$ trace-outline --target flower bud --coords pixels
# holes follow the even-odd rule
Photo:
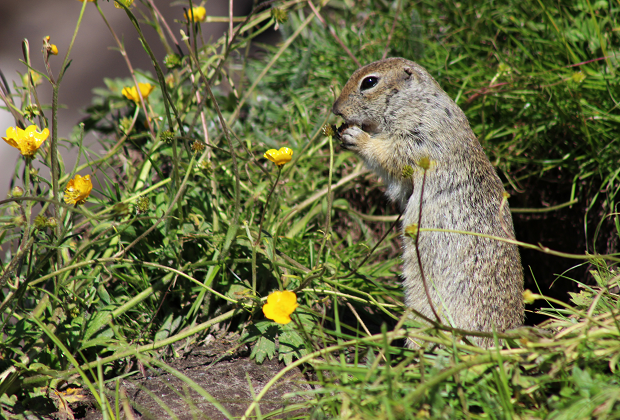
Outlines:
[[[24,191],[21,187],[17,186],[15,186],[11,191],[12,198],[13,197],[21,197],[24,195]]]
[[[193,142],[191,146],[192,151],[196,154],[202,153],[205,149],[206,147],[204,143],[200,141],[197,140]]]
[[[407,179],[412,177],[414,173],[414,171],[413,167],[409,165],[405,165],[402,170],[402,178]]]
[[[176,54],[169,54],[165,56],[164,60],[164,64],[165,64],[167,68],[171,69],[181,65],[182,62],[180,56]]]
[[[150,203],[150,199],[145,196],[141,196],[137,201],[136,210],[138,214],[142,214],[148,211],[149,209]]]
[[[324,136],[329,137],[334,137],[336,132],[334,125],[326,124],[322,127],[322,132]]]
[[[413,240],[416,241],[418,236],[419,230],[418,224],[414,223],[412,224],[407,226],[404,231],[405,235],[409,237]]]
[[[34,220],[34,225],[36,229],[41,230],[45,229],[48,226],[46,217],[42,215],[38,215]]]
[[[163,131],[160,135],[160,139],[165,143],[167,144],[171,144],[173,141],[175,136],[173,135],[175,134],[168,130],[167,131]]]
[[[427,170],[430,168],[431,161],[430,160],[428,157],[423,157],[419,160],[418,164],[422,169],[426,171]]]

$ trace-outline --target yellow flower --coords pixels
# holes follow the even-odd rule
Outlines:
[[[295,293],[286,290],[284,291],[275,291],[268,296],[267,303],[263,307],[263,312],[266,317],[280,324],[288,324],[291,320],[290,316],[295,310],[298,307],[297,300]]]
[[[291,148],[283,147],[278,150],[275,149],[271,149],[264,153],[264,157],[276,164],[277,166],[281,166],[287,163],[292,159],[293,151]]]
[[[114,1],[114,7],[118,9],[122,9],[122,6],[118,3],[121,3],[127,7],[128,8],[129,8],[133,5],[134,1],[135,0],[118,0]]]
[[[84,204],[86,200],[89,196],[91,192],[93,186],[89,175],[82,177],[80,175],[76,175],[75,178],[70,180],[67,185],[65,190],[64,197],[64,201],[68,204],[75,205],[79,205]]]
[[[35,125],[30,125],[24,130],[18,127],[9,127],[6,131],[6,137],[2,137],[4,141],[13,147],[17,148],[23,156],[31,158],[36,152],[49,135],[49,130],[46,128],[39,133]]]
[[[127,98],[133,101],[137,104],[141,103],[140,102],[140,98],[138,94],[137,90],[135,86],[125,87],[122,90],[122,94]],[[140,92],[145,101],[146,101],[151,92],[156,88],[148,83],[139,83]]]
[[[200,6],[198,7],[194,7],[189,11],[189,15],[193,17],[195,19],[191,19],[195,22],[202,22],[205,20],[206,14],[206,10],[204,7]],[[188,16],[188,12],[185,12],[184,15],[186,20],[191,20]]]
[[[56,45],[54,44],[50,44],[50,48],[49,53],[53,55],[58,55],[58,49]]]

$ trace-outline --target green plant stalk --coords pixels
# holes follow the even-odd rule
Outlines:
[[[327,258],[323,254],[327,241],[330,236],[331,222],[331,214],[333,202],[332,184],[332,180],[334,167],[334,153],[332,137],[330,135],[328,139],[330,156],[329,154],[329,167],[327,189],[327,205],[324,236],[318,254],[319,258],[323,258],[323,267],[326,262]]]
[[[141,28],[137,20],[129,8],[124,3],[119,3],[124,9],[139,35],[142,45],[149,56],[155,69],[163,95],[165,109],[169,127],[173,132],[174,126],[170,110],[171,108],[177,122],[179,131],[183,134],[183,124],[176,108],[169,93],[162,70],[153,52],[145,38],[141,30]],[[178,186],[178,173],[177,175],[176,183]],[[175,166],[179,164],[176,161]]]
[[[4,287],[9,278],[11,274],[16,268],[25,256],[32,246],[36,238],[33,234],[27,241],[22,241],[22,245],[16,255],[12,259],[10,263],[4,267],[4,272],[0,280],[0,289]],[[12,291],[5,299],[5,300],[0,306],[0,313],[1,313],[13,294]]]
[[[138,116],[140,108],[136,107],[136,111],[133,118],[132,123],[129,129],[125,134],[106,154],[106,155],[100,158],[83,164],[75,167],[73,173],[76,173],[80,171],[89,167],[95,166],[107,160],[111,157],[115,155],[125,142],[134,126]],[[66,174],[59,179],[61,183],[66,181],[72,177],[68,174]],[[76,165],[78,163],[76,160]]]
[[[419,250],[419,245],[420,229],[422,216],[423,204],[423,200],[426,178],[427,170],[423,167],[423,177],[421,187],[419,203],[419,207],[418,222],[416,231],[416,235],[414,240],[414,244],[416,252],[416,257],[423,285],[428,302],[429,305],[437,322],[441,324],[442,322],[434,306],[429,290],[425,275],[423,270],[421,258]]]
[[[555,251],[541,245],[542,244],[535,245],[519,241],[506,238],[483,234],[475,232],[433,228],[420,228],[419,231],[453,233],[469,235],[492,239],[520,246],[529,249],[537,250],[546,254],[557,256],[569,259],[584,260],[608,260],[618,262],[620,262],[620,257],[615,256],[615,254],[606,254],[602,255],[572,254]]]
[[[394,221],[390,227],[368,253],[357,266],[346,275],[337,277],[336,279],[345,279],[358,272],[358,271],[366,262],[385,239],[396,225],[397,225],[401,218],[404,212],[404,209],[399,215],[397,219]]]
[[[234,236],[239,228],[239,218],[241,210],[240,187],[240,177],[236,154],[230,135],[228,125],[222,114],[219,106],[213,93],[208,79],[200,66],[200,62],[194,54],[189,44],[188,39],[184,39],[192,59],[196,65],[208,94],[217,112],[222,132],[226,138],[231,156],[235,182],[234,193],[235,198],[233,218],[228,230],[223,248],[220,255],[221,260],[227,256],[227,255]]]
[[[257,236],[256,240],[252,243],[252,289],[255,295],[256,293],[256,278],[257,274],[256,259],[257,247],[260,247],[260,242],[263,226],[265,215],[270,202],[271,197],[276,188],[282,172],[282,166],[278,166],[278,170],[276,178],[269,192],[261,214]],[[279,277],[276,278],[279,284],[280,290],[282,290],[282,285]],[[274,253],[275,251],[275,243],[274,245]]]
[[[380,303],[371,295],[367,293],[351,288],[350,289],[354,290],[361,294],[365,295],[368,299],[364,299],[353,295],[347,294],[333,290],[312,288],[305,288],[300,290],[296,290],[295,292],[300,291],[307,293],[322,293],[328,295],[333,295],[352,300],[362,303],[369,304],[369,303],[381,309],[382,311],[395,320],[399,320],[400,318],[393,314],[387,311],[386,308],[399,309],[399,308],[404,309],[404,305],[400,305],[387,303]]]
[[[548,207],[540,208],[510,208],[511,213],[544,213],[553,211],[576,204],[580,200],[576,199],[571,199],[570,201],[557,205]]]
[[[153,18],[153,25],[167,54],[173,54],[174,52],[172,48],[169,44],[166,38],[163,30],[161,24],[165,27],[169,34],[172,35],[172,31],[161,13],[160,13],[153,0],[147,0],[148,4],[152,10]],[[173,35],[171,38],[175,43],[178,48],[178,45]]]
[[[267,393],[272,386],[288,372],[305,363],[311,363],[313,359],[317,359],[337,351],[353,346],[361,344],[380,343],[384,341],[386,337],[390,341],[401,338],[407,334],[400,330],[383,334],[379,334],[354,340],[351,340],[307,354],[284,368],[273,377],[268,382],[254,399],[241,418],[241,420],[247,420],[255,407]],[[494,363],[496,355],[485,350],[482,356],[473,357],[472,359],[461,363],[451,368],[446,369],[438,375],[418,387],[413,397],[423,396],[426,390],[434,386],[458,372],[473,366],[490,363]],[[511,353],[507,351],[503,351],[504,357],[518,358],[519,356]],[[411,394],[406,397],[408,401],[412,399]],[[407,405],[412,407],[412,403]]]
[[[264,12],[251,21],[252,17],[256,15],[260,10],[275,2],[275,0],[269,0],[255,6],[247,16],[243,19],[242,23],[238,26],[236,31],[231,36],[231,33],[225,34],[218,41],[217,46],[221,46],[223,52],[213,73],[213,77],[216,77],[229,55],[234,42],[239,34],[243,32],[248,31],[255,26],[259,24],[266,19],[270,18],[270,12]],[[290,5],[303,0],[294,0],[294,2],[282,4],[282,7],[290,7]],[[231,26],[231,31],[234,17],[230,16],[226,20]],[[240,42],[239,46],[243,44]]]
[[[156,342],[140,346],[138,346],[134,349],[122,351],[100,359],[100,363],[104,364],[115,361],[138,354],[155,350],[175,343],[200,332],[216,324],[231,318],[236,315],[239,309],[233,309],[208,321],[195,326],[175,335]],[[84,364],[80,366],[76,361],[75,368],[60,372],[48,371],[50,372],[41,371],[43,375],[30,377],[24,380],[24,385],[33,384],[48,380],[48,376],[59,377],[68,377],[72,375],[97,366],[97,361]],[[71,356],[67,349],[68,356]]]
[[[73,370],[79,374],[93,396],[101,410],[104,411],[104,405],[95,387],[90,380],[76,359],[58,337],[51,331],[47,327],[38,317],[33,316],[32,319],[39,327],[54,343],[62,353],[71,363],[75,368]],[[97,365],[99,361],[93,362],[93,367]]]
[[[104,389],[104,384],[103,369],[100,357],[97,357],[97,375],[92,376],[97,378],[98,389],[99,395],[99,400],[105,403],[105,407],[103,406],[101,407],[101,411],[103,414],[103,419],[107,420],[110,415],[112,420],[116,420],[113,414],[112,408],[106,395]]]
[[[286,41],[282,45],[278,51],[269,62],[257,77],[256,79],[240,100],[235,110],[229,118],[227,122],[228,126],[232,126],[238,117],[242,107],[251,95],[262,79],[267,73],[284,52],[292,43],[309,23],[313,20],[315,16],[311,14],[304,21]]]
[[[52,181],[52,197],[54,201],[55,215],[57,222],[55,229],[56,237],[56,241],[61,241],[62,228],[61,225],[61,212],[59,192],[59,173],[58,150],[58,97],[60,84],[68,67],[70,53],[78,33],[87,2],[83,3],[73,35],[72,39],[64,59],[62,68],[59,73],[57,81],[50,80],[53,89],[52,94],[52,137],[50,147],[50,161]],[[57,267],[60,268],[63,260],[62,251],[58,246],[57,255]],[[46,65],[48,64],[46,59]]]
[[[406,406],[412,406],[418,403],[424,396],[426,392],[452,376],[462,371],[474,366],[487,364],[496,362],[496,356],[493,354],[485,354],[460,363],[450,368],[445,369],[437,375],[431,377],[426,381],[418,386],[415,391],[404,397],[404,399]],[[510,359],[519,360],[518,356],[514,356]]]
[[[331,190],[335,190],[345,185],[356,178],[364,174],[368,173],[368,170],[363,167],[363,165],[359,165],[357,170],[354,171],[350,174],[342,178],[336,183],[320,190],[315,193],[307,199],[293,207],[293,208],[281,218],[280,225],[282,225],[287,222],[290,218],[305,208],[311,205],[325,195]]]
[[[24,57],[25,63],[28,68],[27,77],[27,91],[26,95],[28,106],[32,106],[32,97],[34,92],[35,99],[38,107],[38,98],[36,95],[36,90],[32,76],[30,55],[29,42],[26,38],[22,42],[22,52]],[[8,108],[10,99],[10,96],[7,91],[7,96],[3,96],[4,101]],[[21,122],[26,127],[25,121],[23,121],[23,117],[21,113],[21,109],[15,108],[21,118]],[[40,112],[39,117],[39,122],[43,127],[42,109],[39,107]],[[15,118],[16,122],[20,120]],[[4,86],[2,90],[4,93]],[[11,110],[13,109],[9,107]]]
[[[76,161],[72,170],[69,176],[69,180],[73,178],[77,172],[78,165],[82,155],[83,151],[84,126],[84,122],[79,124],[80,129],[80,133],[78,141],[78,155]]]
[[[598,38],[602,53],[607,65],[607,67],[612,76],[614,76],[614,65],[609,62],[609,58],[605,39],[601,32],[600,26],[596,18],[596,14],[592,7],[591,0],[586,0],[587,5],[591,15],[591,20],[596,29],[597,36]]]
[[[58,151],[58,135],[57,131],[58,117],[57,113],[58,107],[58,94],[59,84],[53,84],[52,103],[52,138],[50,148],[51,176],[52,176],[52,197],[54,201],[54,215],[57,219],[55,230],[57,243],[60,244],[62,231],[62,222],[60,201],[59,192],[59,174]],[[62,251],[60,246],[59,246],[56,253],[57,261],[57,268],[62,267]]]
[[[511,399],[510,386],[509,388],[508,378],[505,371],[503,357],[500,351],[500,342],[497,336],[495,334],[494,339],[496,350],[497,361],[498,367],[498,375],[493,376],[499,376],[497,382],[499,382],[497,385],[500,401],[508,418],[514,418],[514,408]]]
[[[173,268],[154,263],[145,262],[141,262],[129,259],[122,259],[113,257],[111,258],[101,258],[85,261],[64,267],[59,270],[37,279],[30,284],[31,287],[57,275],[73,270],[84,267],[91,267],[101,263],[130,263],[165,270],[183,277],[204,288],[215,295],[234,304],[238,304],[239,302],[224,295],[205,285],[196,279],[180,271]],[[110,313],[110,317],[116,318],[124,313],[148,297],[155,291],[167,284],[165,280],[161,280],[159,285],[154,285],[147,288],[119,307]]]
[[[166,212],[148,229],[138,237],[131,243],[121,251],[119,251],[114,257],[118,257],[125,253],[134,246],[156,228],[160,224],[162,220],[167,219],[169,215],[173,210],[175,205],[183,194],[185,190],[187,182],[189,178],[193,171],[193,167],[195,160],[195,156],[192,155],[192,157],[188,165],[187,171],[185,177],[182,182],[176,194]]]
[[[24,217],[25,215],[25,226],[23,230],[24,234],[23,243],[27,242],[31,233],[32,228],[31,221],[32,214],[32,209],[34,202],[28,200],[25,204]],[[30,176],[30,172],[32,168],[32,158],[26,157],[25,160],[24,186],[25,188],[24,195],[30,196],[31,185]]]
[[[124,199],[119,202],[122,203],[130,203],[136,200],[142,196],[146,195],[155,190],[173,181],[171,178],[166,178],[151,186]],[[114,210],[113,205],[104,209],[99,212],[94,214],[89,218],[82,221],[78,224],[74,226],[76,230],[81,227],[93,220],[98,220],[104,215]]]
[[[150,131],[153,139],[157,138],[155,132],[152,126],[148,121],[148,112],[146,107],[146,103],[139,88],[139,85],[132,65],[127,54],[123,45],[105,16],[98,3],[99,2],[94,2],[100,15],[101,16],[113,37],[118,47],[121,54],[125,60],[131,75],[133,81],[140,99],[140,103],[144,112],[148,127]],[[118,2],[119,5],[125,6],[122,2]]]
[[[68,48],[64,58],[62,67],[59,73],[57,84],[60,84],[65,74],[69,64],[69,57],[78,33],[85,10],[87,6],[87,2],[85,1],[82,6],[80,12],[74,32]]]

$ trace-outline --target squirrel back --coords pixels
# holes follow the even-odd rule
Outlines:
[[[339,135],[342,147],[358,154],[387,184],[387,195],[404,209],[403,229],[420,222],[419,228],[429,228],[471,232],[510,239],[515,238],[512,220],[502,183],[475,136],[464,113],[422,66],[402,58],[391,58],[366,65],[354,72],[331,109],[343,118],[346,124]],[[443,322],[456,328],[488,332],[503,331],[520,326],[523,321],[523,273],[517,246],[497,240],[462,233],[422,231],[418,234],[419,262],[415,242],[410,236],[404,235],[404,284],[406,305],[430,318],[434,318],[420,270],[421,265],[433,307]],[[493,345],[493,339],[478,339],[478,343],[486,347]]]

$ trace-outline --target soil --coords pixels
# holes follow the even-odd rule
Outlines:
[[[266,360],[261,366],[250,359],[246,348],[235,352],[238,337],[234,336],[212,340],[208,345],[194,348],[182,357],[167,361],[167,365],[191,379],[225,408],[231,416],[238,418],[242,417],[256,395],[285,366],[276,360]],[[162,369],[140,369],[142,373],[121,380],[120,387],[126,394],[131,406],[133,418],[137,419],[152,420],[172,419],[187,420],[205,419],[218,420],[227,418],[221,411],[191,388],[189,384]],[[262,415],[273,414],[272,418],[282,419],[297,416],[306,417],[304,412],[287,410],[288,405],[303,402],[303,397],[295,393],[312,390],[300,369],[294,369],[272,386],[262,399],[259,407]],[[46,410],[39,404],[39,411],[16,410],[17,418],[38,419],[72,419],[96,420],[103,419],[102,413],[96,408],[94,397],[84,390],[80,390],[83,394],[81,401],[69,403],[69,410],[53,408],[48,403]],[[115,382],[111,381],[106,392],[113,407],[115,403]],[[122,413],[120,418],[132,418]],[[255,418],[257,412],[253,412],[250,418]],[[63,406],[57,402],[57,407]]]
[[[246,356],[222,360],[212,364],[212,357],[199,355],[175,361],[169,365],[178,370],[202,387],[234,417],[241,417],[253,400],[252,392],[257,393],[284,367],[275,360],[267,361],[260,366]],[[159,419],[173,418],[172,413],[180,420],[199,419],[226,419],[227,417],[212,404],[193,390],[182,380],[165,372],[160,376],[144,378],[138,381],[124,381],[124,385],[134,411],[135,418],[158,420]],[[300,401],[301,397],[285,397],[285,394],[309,389],[300,372],[296,371],[284,378],[271,388],[262,400],[260,406],[261,414],[284,410],[289,404]],[[99,412],[93,410],[84,419],[92,420],[104,418]],[[291,413],[284,413],[273,418],[287,418]]]

